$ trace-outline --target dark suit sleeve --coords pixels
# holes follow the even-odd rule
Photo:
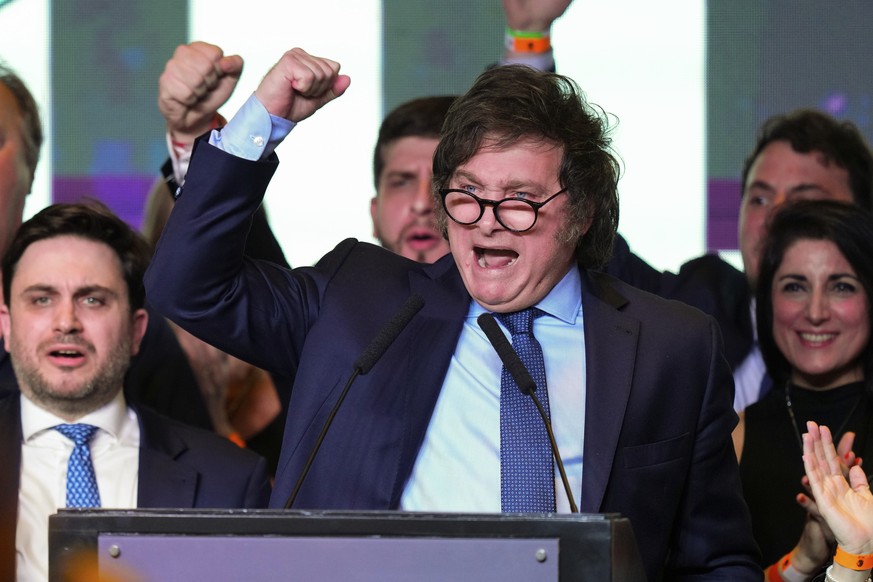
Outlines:
[[[265,208],[262,204],[254,214],[251,229],[246,244],[246,256],[255,259],[269,261],[285,268],[290,268],[283,251],[271,228]]]
[[[245,251],[253,219],[260,205],[267,186],[278,164],[276,156],[257,162],[240,159],[200,140],[195,146],[185,185],[160,239],[145,281],[149,301],[163,314],[194,335],[222,350],[270,372],[293,378],[308,329],[317,318],[322,294],[331,275],[323,268],[304,268],[291,271],[273,262],[251,259]]]
[[[254,214],[249,235],[246,246],[246,255],[253,258],[270,261],[287,268],[290,267],[280,245],[273,232],[268,219],[265,208],[261,205]],[[167,197],[175,205],[176,194],[179,190],[179,186],[175,179],[172,160],[167,158],[161,168],[161,178],[155,185],[149,196],[150,204],[153,196]],[[162,223],[144,226],[145,233],[150,240],[154,240],[162,228]]]

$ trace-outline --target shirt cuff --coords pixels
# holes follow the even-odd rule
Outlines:
[[[170,132],[166,132],[166,139],[169,156],[171,162],[173,173],[173,177],[178,185],[184,184],[184,179],[186,175],[193,148],[193,144],[190,145],[186,144],[181,145],[173,142]]]
[[[295,122],[269,114],[253,93],[236,114],[222,130],[213,130],[209,139],[209,143],[226,152],[241,158],[254,161],[269,157],[295,126]]]

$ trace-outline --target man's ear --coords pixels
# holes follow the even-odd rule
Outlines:
[[[131,356],[136,355],[139,351],[140,345],[147,328],[148,322],[148,312],[144,309],[138,309],[132,313],[131,340]],[[0,317],[2,317],[2,313],[0,313]]]
[[[373,237],[379,240],[378,218],[377,220],[378,210],[378,194],[372,198],[370,204],[370,209],[371,219],[373,227]]]
[[[0,305],[0,333],[2,333],[2,338],[4,338],[4,346],[6,351],[9,352],[9,343],[8,339],[10,336],[10,315],[8,306],[4,303]]]
[[[590,229],[593,223],[593,218],[589,217],[582,222],[580,233],[580,238],[584,236]]]

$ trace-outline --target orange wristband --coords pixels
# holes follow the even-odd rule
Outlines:
[[[841,547],[837,546],[834,562],[846,568],[858,571],[863,571],[873,568],[873,554],[851,554],[844,551]]]
[[[778,561],[767,568],[765,571],[766,582],[784,582],[781,573],[783,570],[791,564],[791,551]]]
[[[509,28],[506,29],[505,45],[508,50],[518,53],[545,53],[551,50],[550,37],[549,32],[536,32],[520,31]]]
[[[246,443],[244,439],[235,431],[225,437],[229,440],[241,448],[246,448]]]
[[[778,561],[766,568],[764,572],[766,582],[804,582],[809,578],[804,574],[800,573],[793,565],[791,561],[793,550],[791,550]]]

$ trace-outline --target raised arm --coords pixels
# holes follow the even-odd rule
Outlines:
[[[255,94],[226,126],[195,145],[187,180],[164,230],[145,281],[151,302],[165,315],[196,336],[226,352],[273,372],[278,358],[269,347],[281,335],[289,347],[301,345],[305,333],[311,287],[290,272],[275,265],[251,260],[244,255],[252,220],[278,162],[269,152],[288,131],[288,120],[298,122],[312,115],[317,109],[343,93],[350,83],[349,77],[339,74],[339,64],[295,49],[286,53],[264,78]],[[295,326],[279,325],[275,313],[282,311],[289,312],[286,321],[295,321]],[[264,136],[264,140],[251,140],[252,135]],[[288,293],[274,292],[278,287]]]
[[[506,40],[501,64],[521,63],[543,70],[555,71],[555,64],[551,42],[551,24],[564,13],[572,0],[503,0],[502,4],[506,18]]]

